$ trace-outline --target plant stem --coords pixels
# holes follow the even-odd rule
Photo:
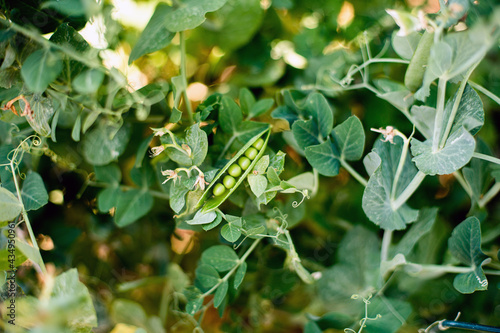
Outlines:
[[[392,186],[391,193],[390,197],[391,201],[394,201],[396,196],[396,191],[399,179],[401,174],[403,170],[407,155],[410,140],[405,137],[406,138],[403,138],[404,141],[402,150],[399,162],[394,178]],[[401,134],[400,138],[403,135]]]
[[[483,94],[491,99],[495,102],[500,105],[500,97],[497,96],[482,86],[474,82],[470,81],[468,81],[469,85],[479,91]]]
[[[443,78],[439,78],[438,85],[437,99],[437,103],[435,119],[434,130],[433,134],[432,149],[433,152],[437,152],[439,148],[440,137],[442,130],[445,100],[447,80]]]
[[[473,155],[473,157],[484,160],[497,164],[500,164],[500,159],[497,158],[492,156],[480,153],[474,152]]]
[[[429,272],[444,273],[456,273],[458,274],[463,273],[468,273],[474,270],[472,267],[454,266],[439,265],[427,264],[419,264],[407,263],[407,265],[414,265],[418,266],[422,270]],[[490,275],[500,276],[500,270],[483,270],[484,273]]]
[[[21,213],[23,217],[25,223],[34,249],[36,250],[37,254],[40,258],[40,264],[43,274],[47,273],[45,265],[41,256],[40,250],[37,243],[36,238],[32,229],[30,221],[22,199],[21,191],[19,185],[16,175],[15,169],[12,160],[10,164],[17,195],[22,208]]]
[[[468,79],[472,73],[479,63],[474,64],[467,72],[461,83],[457,92],[450,116],[447,122],[446,128],[444,133],[439,144],[439,149],[443,148],[449,135],[461,101]]]
[[[500,182],[496,182],[487,192],[482,198],[478,200],[478,204],[480,208],[484,208],[488,202],[492,200],[500,191]]]
[[[230,270],[224,277],[220,279],[218,283],[215,285],[209,290],[199,297],[203,298],[209,295],[217,289],[221,284],[229,279],[235,272],[239,267],[247,258],[255,248],[261,240],[261,238],[258,239],[257,238],[238,261],[237,265]]]
[[[366,67],[374,63],[395,63],[404,64],[408,64],[411,62],[408,60],[406,60],[394,58],[373,58],[368,60],[361,65],[352,70],[350,70],[346,76],[347,77],[351,76],[359,72]]]
[[[396,210],[400,208],[411,196],[416,190],[425,177],[426,176],[423,172],[419,171],[417,173],[412,180],[407,186],[405,189],[394,202],[393,200],[391,205],[393,210]]]
[[[459,171],[455,171],[453,174],[454,176],[466,192],[471,199],[472,197],[472,190],[469,185],[465,180]]]
[[[367,180],[364,178],[355,170],[342,158],[340,160],[341,165],[362,185],[365,187],[367,186]]]
[[[190,100],[188,99],[187,90],[187,77],[186,70],[187,72],[186,55],[186,50],[184,32],[182,31],[180,32],[179,33],[180,40],[181,62],[180,72],[183,82],[183,91],[184,101],[186,106],[188,117],[190,124],[194,123],[192,107],[191,106]]]
[[[389,248],[391,244],[392,240],[393,231],[391,230],[384,230],[383,239],[382,238],[381,257],[381,264],[386,261],[388,260]]]

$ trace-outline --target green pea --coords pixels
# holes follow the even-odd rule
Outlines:
[[[238,159],[238,163],[242,170],[246,170],[250,166],[251,162],[247,157],[241,157]]]
[[[264,143],[264,140],[261,138],[259,138],[259,139],[255,141],[252,145],[254,147],[258,150],[259,150],[263,147]]]
[[[226,175],[223,180],[223,182],[224,186],[228,189],[231,189],[236,183],[235,178],[229,175]]]
[[[224,185],[220,183],[219,183],[215,185],[213,191],[214,196],[220,196],[224,193],[226,189]]]
[[[250,160],[254,160],[258,154],[258,153],[257,149],[251,147],[247,149],[244,154],[246,154],[244,155],[250,159]]]
[[[239,177],[241,174],[241,167],[237,164],[232,164],[228,169],[229,176],[230,175],[234,177]]]

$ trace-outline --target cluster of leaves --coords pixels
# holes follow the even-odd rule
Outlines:
[[[210,325],[224,331],[291,330],[300,325],[309,333],[328,329],[387,333],[416,328],[459,310],[465,312],[467,320],[495,324],[496,313],[484,313],[500,295],[495,283],[499,266],[497,214],[494,198],[500,190],[499,159],[493,156],[496,133],[485,109],[499,107],[481,99],[478,91],[500,105],[486,74],[497,56],[487,53],[499,40],[500,9],[466,0],[448,0],[435,15],[388,9],[400,29],[384,22],[365,32],[358,30],[386,17],[380,3],[321,1],[184,0],[157,4],[141,33],[128,29],[113,16],[110,3],[87,0],[23,1],[19,8],[7,1],[0,22],[1,63],[0,72],[0,155],[1,262],[3,291],[9,290],[12,265],[18,268],[17,282],[28,296],[17,296],[17,331],[72,332],[154,332],[202,330]],[[145,70],[178,63],[178,71],[151,75],[146,86],[135,90],[122,72],[104,63],[105,53],[91,46],[78,31],[87,23],[101,21],[107,26],[104,36],[111,50],[131,46],[127,63]],[[214,187],[227,169],[261,136],[265,141],[247,177],[240,179],[228,198],[210,207]],[[197,104],[189,101],[189,79],[215,86]],[[343,49],[329,43],[334,32],[351,43]],[[433,291],[444,288],[454,296],[437,300]],[[486,300],[475,294],[467,304],[461,295],[478,292],[489,294]],[[15,250],[8,246],[12,224],[16,228]],[[61,270],[77,266],[86,288],[74,268],[57,275],[52,262]],[[431,305],[437,301],[444,305],[436,311]],[[36,271],[43,285],[39,286],[33,278]],[[46,25],[36,19],[46,17]]]

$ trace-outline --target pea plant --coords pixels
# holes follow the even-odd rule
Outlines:
[[[500,188],[500,159],[495,157],[497,134],[491,113],[499,110],[500,98],[495,95],[495,62],[500,34],[500,9],[488,3],[459,0],[439,1],[440,11],[428,14],[424,7],[383,10],[367,30],[356,30],[358,4],[305,4],[299,1],[189,0],[148,4],[152,14],[139,30],[127,28],[110,2],[85,0],[29,1],[18,6],[6,0],[0,9],[0,108],[0,170],[2,319],[0,328],[14,332],[95,332],[274,331],[289,330],[387,333],[460,327],[498,331],[500,257],[497,198]],[[110,51],[126,55],[127,68],[149,73],[147,81],[138,89],[123,71],[108,63]],[[106,42],[104,49],[89,43],[82,28],[100,24],[106,28],[99,32]],[[346,39],[336,44],[326,43],[334,31]],[[193,86],[205,89],[202,98],[194,99]],[[460,311],[465,322],[452,321]],[[341,19],[350,15],[354,24]],[[299,34],[293,26],[305,26]]]

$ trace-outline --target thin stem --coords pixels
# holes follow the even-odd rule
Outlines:
[[[455,171],[453,174],[454,176],[461,185],[466,192],[471,199],[472,197],[472,190],[469,185],[465,180],[462,175],[459,171]]]
[[[408,64],[411,62],[408,60],[406,60],[394,58],[373,58],[368,60],[361,65],[356,67],[356,69],[349,72],[346,76],[347,77],[351,76],[359,72],[366,67],[374,63],[393,63]]]
[[[482,86],[472,81],[468,81],[469,85],[479,91],[483,94],[491,99],[499,105],[500,105],[500,97],[497,96]]]
[[[22,208],[21,213],[23,217],[25,223],[32,243],[34,248],[37,252],[40,257],[40,263],[43,274],[47,273],[45,265],[41,256],[40,250],[37,243],[36,238],[32,229],[30,221],[22,199],[21,191],[19,185],[16,174],[13,162],[10,162],[11,169],[16,190],[17,196]]]
[[[184,100],[186,107],[189,121],[192,125],[193,122],[194,124],[193,113],[190,101],[187,94],[187,77],[186,70],[187,72],[186,55],[186,50],[184,32],[182,31],[180,32],[179,33],[180,40],[181,58],[181,63],[180,72],[183,82],[183,92]]]
[[[441,273],[458,273],[456,274],[464,273],[468,273],[474,270],[472,267],[454,266],[439,265],[427,264],[418,264],[408,263],[405,265],[411,265],[409,266],[415,265],[419,267],[421,271]],[[500,270],[483,270],[484,273],[488,275],[500,276]]]
[[[440,138],[441,132],[442,130],[445,100],[447,80],[443,78],[439,78],[438,84],[437,103],[434,128],[432,146],[432,151],[437,152],[439,148]]]
[[[313,188],[311,192],[311,197],[315,197],[318,191],[319,187],[319,174],[317,170],[318,169],[313,168],[313,172],[314,178]]]
[[[396,191],[400,176],[403,170],[405,163],[407,155],[410,140],[405,137],[403,137],[404,135],[398,131],[400,133],[400,137],[402,137],[404,141],[402,151],[397,169],[394,178],[391,191],[391,201],[394,201],[396,197]]]
[[[473,157],[484,160],[497,164],[500,164],[500,159],[497,158],[492,156],[480,153],[474,152],[473,155]]]
[[[159,312],[159,316],[163,325],[166,325],[167,321],[168,313],[168,305],[170,301],[170,284],[168,280],[165,283],[162,293],[160,304]]]
[[[390,247],[392,240],[393,231],[391,230],[384,230],[383,239],[382,238],[381,257],[381,264],[386,261],[388,260],[389,247]]]
[[[399,209],[411,196],[416,190],[425,177],[426,176],[423,172],[419,171],[417,173],[412,180],[407,186],[405,189],[399,196],[395,201],[392,201],[392,209],[395,210]]]
[[[199,297],[203,298],[209,295],[217,289],[221,284],[229,279],[236,271],[242,263],[246,261],[247,258],[255,248],[261,240],[261,238],[258,239],[257,238],[238,261],[237,265],[230,270],[224,277],[219,280],[219,282],[206,292]]]
[[[440,149],[444,146],[449,135],[457,112],[467,83],[468,79],[472,73],[479,63],[476,63],[468,70],[460,85],[456,95],[455,99],[449,119],[447,121],[447,125],[444,133],[439,144]]]
[[[343,167],[362,185],[365,187],[367,186],[368,181],[364,178],[355,170],[343,159],[340,159],[340,162],[342,166]]]
[[[488,202],[492,200],[500,191],[500,182],[496,182],[487,192],[482,198],[478,200],[478,204],[480,208],[484,208]]]

